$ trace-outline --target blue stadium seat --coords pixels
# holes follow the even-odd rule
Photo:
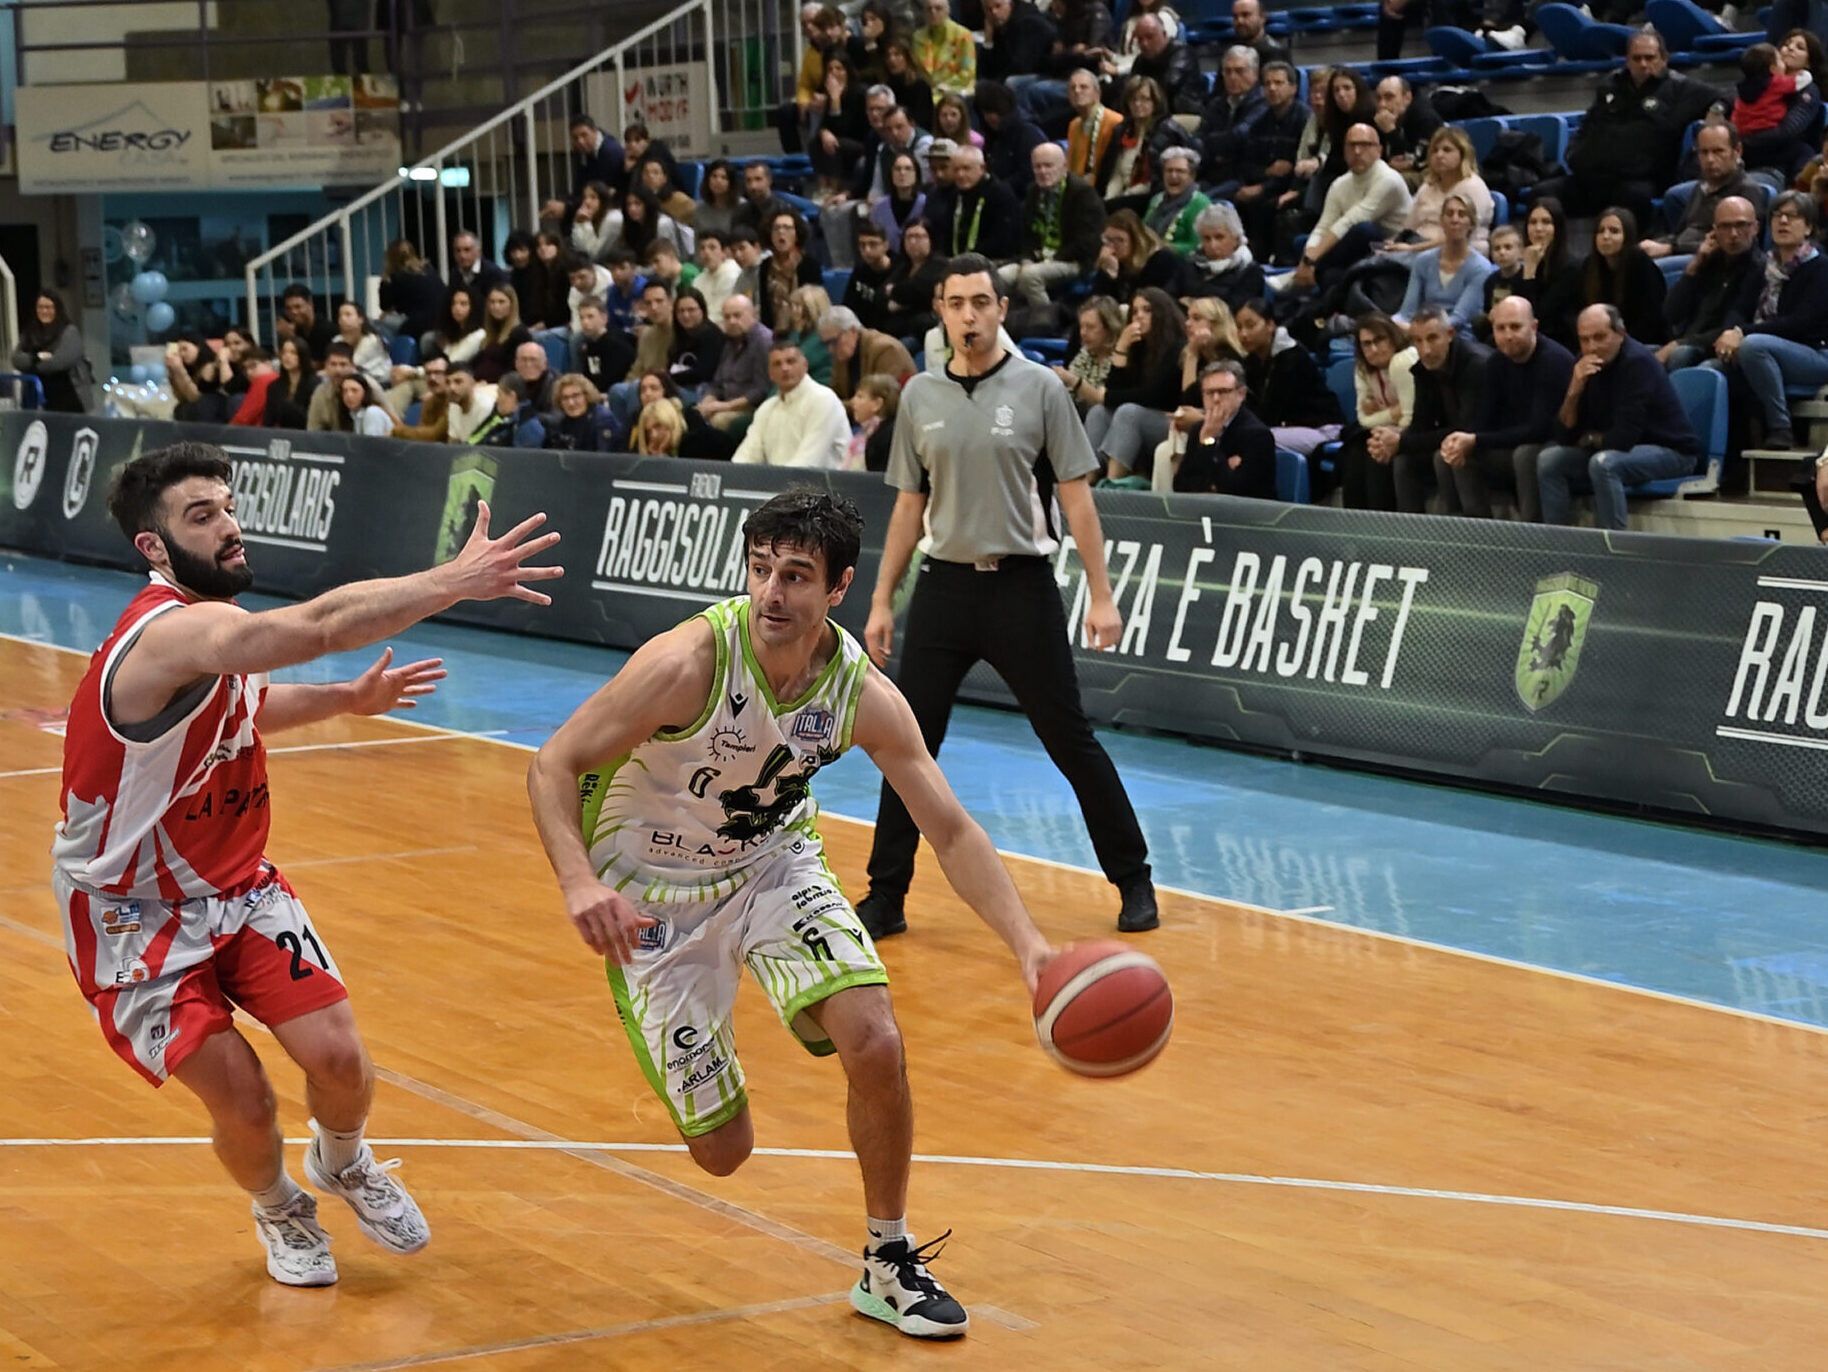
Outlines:
[[[19,408],[23,410],[41,410],[45,408],[45,399],[42,382],[37,375],[18,373],[0,373],[0,390],[12,389],[16,394]]]
[[[1509,116],[1500,121],[1507,128],[1521,132],[1533,133],[1541,140],[1545,159],[1550,166],[1562,164],[1570,134],[1568,116],[1556,114]]]
[[[1068,341],[1064,338],[1027,338],[1022,345],[1025,351],[1031,351],[1040,355],[1041,359],[1047,362],[1063,364],[1067,361]]]
[[[569,371],[571,366],[569,343],[566,338],[557,336],[553,332],[547,331],[535,335],[536,340],[540,343],[547,356],[549,369],[561,374]]]
[[[1623,58],[1628,44],[1637,30],[1627,25],[1595,22],[1587,28],[1580,39],[1580,47],[1586,57],[1611,64]]]
[[[1559,2],[1542,5],[1535,13],[1535,19],[1542,34],[1560,60],[1558,71],[1595,71],[1607,69],[1615,63],[1603,50],[1595,48],[1596,39],[1592,31],[1600,26],[1574,5]]]
[[[1502,191],[1490,191],[1494,205],[1494,212],[1491,227],[1495,229],[1509,224],[1511,219],[1509,199]]]
[[[1476,159],[1482,163],[1496,147],[1499,135],[1505,125],[1501,119],[1488,117],[1475,117],[1460,122],[1459,126],[1472,143]]]
[[[1656,260],[1657,264],[1665,279],[1666,285],[1673,286],[1683,273],[1691,259],[1691,254],[1673,254]]]
[[[678,166],[679,180],[678,189],[690,197],[697,198],[701,189],[705,164],[698,162],[680,162]]]
[[[1662,35],[1671,53],[1681,53],[1693,50],[1698,39],[1705,35],[1721,35],[1728,32],[1717,18],[1689,0],[1648,0],[1645,17]]]
[[[1627,495],[1640,497],[1677,498],[1718,493],[1727,448],[1727,383],[1724,375],[1710,368],[1694,367],[1680,370],[1671,375],[1671,382],[1703,444],[1705,459],[1702,472],[1696,475],[1644,482],[1627,488]]]
[[[398,334],[387,339],[388,349],[391,361],[396,365],[408,366],[417,365],[419,358],[418,340],[404,334]]]
[[[1277,498],[1285,503],[1302,504],[1310,503],[1310,480],[1307,461],[1302,454],[1279,447],[1276,451],[1276,472]]]
[[[823,271],[823,286],[834,305],[842,303],[851,275],[851,269],[828,268]]]
[[[416,400],[407,406],[402,421],[406,426],[415,426],[419,424],[422,416],[422,402]]]
[[[1442,25],[1428,27],[1424,34],[1424,39],[1431,52],[1442,59],[1458,66],[1468,66],[1477,57],[1492,50],[1488,39],[1464,29]]]

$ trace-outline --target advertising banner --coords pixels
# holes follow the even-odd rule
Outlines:
[[[1787,832],[1828,833],[1828,553],[1801,546],[1684,539],[1189,496],[1100,491],[1097,496],[1124,633],[1115,652],[1076,651],[1086,708],[1096,721],[1562,796],[1602,799]],[[0,546],[126,568],[138,558],[106,516],[104,490],[115,466],[181,435],[222,443],[235,464],[234,492],[260,589],[301,597],[354,578],[409,573],[455,554],[487,499],[499,530],[543,510],[563,536],[551,608],[508,602],[459,606],[452,619],[630,649],[745,583],[741,523],[771,493],[810,480],[843,492],[863,510],[867,535],[854,589],[836,616],[855,633],[863,628],[893,494],[875,475],[804,472],[665,459],[474,449],[338,436],[9,412],[0,416]],[[1081,622],[1086,591],[1070,539],[1055,560],[1069,623]],[[971,699],[1007,700],[1000,683],[980,667],[965,686]]]
[[[395,173],[401,162],[397,90],[390,76],[287,76],[241,81],[20,87],[16,105],[21,188],[27,194],[110,191],[164,191],[215,188],[268,188],[372,183]]]

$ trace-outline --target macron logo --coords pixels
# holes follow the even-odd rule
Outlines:
[[[945,421],[941,420],[932,422],[922,425],[921,432],[930,432],[945,428]]]

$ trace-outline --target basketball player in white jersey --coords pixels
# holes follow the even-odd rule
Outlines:
[[[521,565],[559,539],[557,533],[529,537],[545,517],[536,515],[500,539],[489,539],[486,504],[466,545],[451,563],[411,576],[349,584],[302,603],[251,615],[233,602],[253,581],[234,508],[231,465],[218,447],[182,442],[133,459],[110,486],[110,511],[149,565],[150,577],[93,658],[73,700],[65,739],[61,819],[53,846],[53,887],[63,912],[70,966],[112,1049],[156,1087],[174,1076],[201,1099],[212,1118],[214,1150],[231,1177],[249,1193],[270,1276],[290,1286],[326,1286],[338,1279],[328,1237],[316,1221],[316,1202],[286,1172],[273,1092],[255,1051],[233,1024],[231,1004],[263,1023],[305,1073],[312,1132],[304,1167],[314,1186],[349,1203],[363,1233],[394,1253],[418,1252],[430,1237],[419,1207],[363,1138],[375,1078],[337,967],[288,882],[265,856],[270,814],[263,734],[344,714],[382,714],[432,690],[444,674],[437,659],[392,668],[389,651],[354,682],[269,685],[268,672],[374,642],[464,600],[512,597],[548,605],[550,598],[521,584],[561,575],[560,568]]]
[[[732,1008],[746,962],[785,1026],[815,1055],[838,1054],[849,1081],[849,1131],[862,1173],[869,1228],[862,1277],[850,1295],[853,1308],[919,1338],[955,1338],[967,1332],[968,1315],[926,1269],[939,1241],[916,1247],[905,1216],[914,1123],[902,1044],[877,951],[823,860],[810,779],[852,745],[862,747],[905,801],[955,890],[1013,950],[1030,991],[1053,952],[1033,924],[988,837],[951,793],[901,696],[851,636],[826,618],[851,586],[863,526],[854,505],[820,491],[800,488],[769,499],[746,523],[749,595],[721,602],[648,643],[541,748],[528,773],[534,816],[572,921],[591,950],[606,957],[618,1009],[640,1065],[701,1168],[728,1176],[751,1154],[754,1132],[734,1045]]]

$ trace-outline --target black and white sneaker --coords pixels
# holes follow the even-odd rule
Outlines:
[[[849,1296],[854,1310],[891,1325],[907,1336],[930,1339],[951,1339],[963,1336],[969,1328],[969,1315],[927,1270],[926,1262],[938,1255],[951,1230],[915,1249],[906,1238],[890,1240],[864,1251],[864,1272]]]

